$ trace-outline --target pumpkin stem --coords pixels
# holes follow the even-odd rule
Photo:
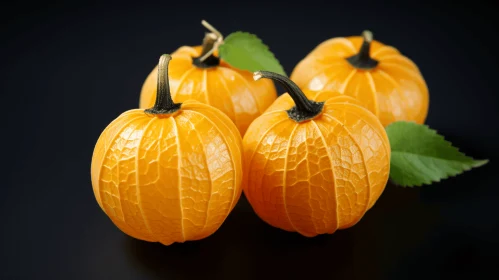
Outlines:
[[[223,37],[221,33],[210,24],[204,20],[202,20],[202,24],[211,32],[205,34],[203,41],[202,48],[202,52],[200,56],[193,58],[193,64],[200,68],[209,68],[213,67],[218,66],[220,62],[219,58],[212,54],[218,49],[219,45],[223,43]]]
[[[291,80],[285,76],[275,73],[267,71],[258,71],[253,73],[253,77],[255,81],[261,78],[267,78],[275,81],[282,85],[286,89],[287,93],[291,96],[295,104],[295,106],[287,111],[289,118],[297,122],[302,122],[313,118],[319,115],[322,111],[324,106],[324,102],[318,102],[308,99],[299,87]]]
[[[374,68],[378,65],[378,61],[370,57],[370,49],[371,43],[373,39],[373,33],[367,30],[362,32],[363,42],[361,48],[357,54],[347,58],[347,61],[354,67],[358,69],[366,70],[370,70]]]
[[[180,109],[182,103],[174,103],[172,99],[169,85],[168,68],[169,63],[172,58],[169,54],[163,54],[160,58],[158,66],[157,94],[154,107],[145,110],[146,113],[157,114],[170,114]]]

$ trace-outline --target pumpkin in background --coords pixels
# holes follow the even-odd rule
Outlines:
[[[270,225],[288,231],[297,232],[308,237],[329,233],[355,225],[375,203],[382,193],[387,183],[390,169],[390,145],[384,128],[376,116],[360,105],[358,101],[348,96],[328,91],[319,92],[320,102],[308,99],[295,83],[284,76],[266,71],[255,72],[255,79],[269,78],[281,83],[287,92],[279,97],[266,111],[252,123],[243,139],[243,167],[244,171],[243,190],[250,204],[258,216]]]
[[[290,77],[307,95],[313,98],[315,93],[322,90],[336,91],[356,98],[365,107],[375,114],[385,126],[395,121],[413,121],[421,124],[425,122],[429,106],[429,95],[426,83],[417,66],[408,58],[403,55],[395,48],[373,40],[372,33],[365,30],[361,36],[331,38],[321,43],[296,65]]]
[[[274,84],[270,81],[255,82],[252,78],[252,72],[235,68],[226,63],[218,57],[218,46],[223,40],[221,34],[210,25],[203,21],[204,25],[213,31],[206,34],[202,46],[182,46],[171,54],[173,59],[169,68],[170,85],[172,97],[176,102],[182,102],[191,99],[213,106],[225,113],[236,125],[243,136],[249,124],[267,108],[277,98],[277,92]],[[157,68],[156,66],[146,79],[142,87],[139,108],[149,108],[154,104],[156,93]]]
[[[159,62],[158,95],[154,106],[150,109],[134,109],[123,113],[104,129],[95,146],[91,167],[91,175],[94,194],[99,205],[117,227],[127,234],[135,238],[167,245],[177,242],[202,239],[212,234],[219,228],[236,204],[242,192],[242,139],[236,127],[228,117],[216,108],[194,101],[187,101],[181,104],[173,102],[169,92],[167,72],[170,55],[163,55]]]

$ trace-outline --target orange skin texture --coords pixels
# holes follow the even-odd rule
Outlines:
[[[272,80],[253,81],[252,72],[233,68],[221,59],[219,66],[205,69],[196,67],[192,63],[192,58],[200,56],[202,50],[201,46],[190,47],[184,45],[171,54],[173,58],[169,67],[170,88],[172,97],[176,102],[182,102],[191,99],[210,105],[224,112],[236,124],[242,136],[253,120],[263,112],[277,97],[277,92]],[[157,74],[158,70],[156,66],[146,79],[142,88],[139,107],[144,109],[152,107],[155,101],[157,88]]]
[[[137,239],[169,245],[175,242],[182,243],[186,241],[202,239],[214,233],[222,224],[234,207],[242,192],[242,139],[237,129],[230,119],[217,109],[201,103],[188,101],[183,103],[180,110],[170,115],[158,115],[146,114],[142,109],[133,109],[122,114],[107,126],[96,143],[91,166],[91,175],[94,194],[99,205],[117,227],[125,233]]]
[[[421,124],[425,122],[429,107],[429,95],[426,83],[417,66],[408,58],[404,56],[395,48],[373,40],[371,44],[370,56],[380,63],[372,70],[364,70],[356,69],[345,59],[358,53],[363,40],[361,36],[331,38],[321,43],[296,65],[290,77],[308,96],[312,96],[319,91],[324,90],[336,91],[353,97],[360,101],[362,105],[368,109],[378,117],[383,125],[386,126],[395,121],[413,121]]]
[[[375,115],[359,105],[358,101],[345,95],[328,91],[318,93],[319,98],[326,101],[321,114],[310,120],[299,123],[289,118],[286,111],[294,106],[294,102],[287,93],[281,96],[259,117],[252,123],[243,139],[243,164],[244,168],[243,191],[258,216],[272,226],[309,237],[327,233],[331,234],[340,229],[344,229],[355,225],[375,203],[382,193],[387,183],[390,169],[390,147],[384,128]]]

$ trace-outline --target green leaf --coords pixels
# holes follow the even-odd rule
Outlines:
[[[256,35],[245,32],[239,31],[232,33],[224,39],[224,43],[219,48],[219,54],[222,59],[233,67],[253,72],[263,70],[274,72],[283,75],[287,76],[283,68],[272,52],[269,49]]]
[[[420,186],[424,184],[428,185],[434,182],[438,182],[451,176],[455,176],[476,167],[486,164],[489,160],[476,160],[463,154],[442,136],[427,126],[409,122],[400,121],[393,123],[386,127],[386,131],[390,142],[391,152],[390,178],[395,184],[406,187]]]

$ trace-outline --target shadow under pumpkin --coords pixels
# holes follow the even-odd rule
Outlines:
[[[384,279],[393,272],[398,264],[389,261],[399,258],[403,258],[418,248],[435,226],[438,218],[438,211],[420,202],[420,189],[406,189],[394,186],[388,183],[383,194],[373,208],[354,226],[348,229],[338,231],[331,235],[320,235],[313,238],[304,237],[296,233],[288,232],[269,226],[256,216],[243,194],[238,204],[218,231],[204,240],[164,246],[159,243],[150,243],[126,237],[125,249],[138,268],[161,280],[171,276],[175,279],[194,279],[198,277],[206,277],[220,279],[252,279],[312,277],[327,276],[327,278],[346,277],[350,279],[368,278],[373,279]]]

